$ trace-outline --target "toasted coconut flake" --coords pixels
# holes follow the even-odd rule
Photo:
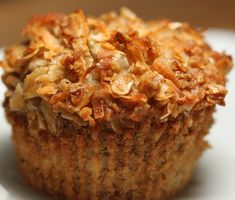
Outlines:
[[[210,83],[208,86],[208,93],[209,95],[207,97],[207,101],[210,103],[214,104],[225,105],[224,98],[227,93],[227,90],[222,86],[214,83]]]
[[[123,52],[117,51],[112,58],[114,63],[116,63],[119,67],[121,69],[127,69],[129,66],[129,64],[126,56]]]
[[[65,102],[69,94],[70,93],[66,90],[62,90],[64,91],[59,91],[50,98],[49,102],[50,104],[54,104],[58,102],[58,101],[63,102]]]
[[[122,16],[126,17],[126,18],[131,20],[135,20],[137,16],[136,15],[136,14],[129,9],[125,7],[122,7],[120,12]]]
[[[46,85],[48,86],[40,87],[41,88],[37,89],[37,93],[40,95],[52,95],[57,93],[58,89],[54,87],[56,86],[53,85]]]
[[[170,29],[174,30],[182,27],[184,25],[180,22],[173,22],[169,23],[169,25]]]
[[[174,96],[175,92],[171,86],[170,86],[165,82],[166,83],[162,83],[158,94],[155,96],[155,99],[159,101],[163,101],[168,99]]]
[[[88,107],[84,107],[79,113],[79,115],[85,120],[83,121],[88,121],[92,113],[92,109]]]
[[[224,96],[227,92],[227,91],[224,86],[214,83],[210,83],[209,85],[208,83],[208,89],[209,89],[208,93],[211,94],[224,94]]]
[[[139,76],[137,75],[141,75],[143,74],[147,71],[149,70],[149,66],[145,63],[142,63],[138,61],[137,62],[132,64],[130,68],[130,70],[133,74]]]
[[[114,76],[112,81],[111,82],[111,89],[113,93],[121,96],[126,95],[129,93],[134,82],[134,80],[133,76],[132,76],[128,74],[119,74]]]
[[[10,98],[9,102],[9,106],[12,111],[19,111],[23,109],[25,104],[25,102],[23,96],[23,90],[20,84],[17,84],[14,92]]]
[[[31,48],[27,49],[27,52],[25,52],[25,55],[23,57],[24,60],[26,60],[30,59],[34,56],[39,52],[40,48]],[[40,46],[43,47],[43,45]]]
[[[76,82],[78,83],[70,83],[69,85],[69,89],[70,93],[73,93],[79,90],[84,89],[84,87],[82,83],[80,82]]]
[[[155,60],[153,65],[153,69],[160,73],[161,74],[166,78],[171,80],[176,86],[180,88],[180,83],[178,79],[177,79],[175,74],[171,69],[169,65],[169,61],[166,61],[162,59],[164,58],[159,58]]]
[[[123,101],[124,102],[128,102],[132,104],[133,105],[139,104],[146,103],[148,99],[146,95],[142,94],[137,95],[135,94],[131,95],[123,96],[121,97]]]
[[[146,94],[147,97],[150,98],[155,96],[158,92],[161,84],[163,80],[162,77],[155,73],[145,73],[140,79],[139,84],[140,84],[139,86],[142,93]]]
[[[108,38],[102,33],[98,33],[96,34],[91,34],[90,37],[92,40],[100,42],[101,41],[103,41]]]
[[[91,117],[92,113],[92,109],[88,107],[86,107],[82,108],[82,109],[79,113],[80,117],[85,121],[88,121],[91,126],[95,124],[95,122],[93,118]]]
[[[77,90],[77,91],[70,93],[70,99],[73,105],[75,106],[79,105],[79,103],[82,97],[83,97],[83,92],[84,94],[83,90]]]
[[[78,37],[76,38],[83,37],[87,36],[89,31],[88,24],[87,24],[85,16],[82,10],[78,10],[76,11],[70,15],[63,19],[62,25],[64,33],[73,37]]]
[[[36,68],[43,67],[47,65],[47,62],[43,59],[39,58],[39,59],[32,60],[29,64],[28,69],[31,71],[35,70]]]
[[[60,67],[59,67],[56,65],[49,65],[48,68],[48,72],[45,74],[43,74],[35,79],[36,82],[56,82],[57,80],[61,80],[63,77],[63,72]]]

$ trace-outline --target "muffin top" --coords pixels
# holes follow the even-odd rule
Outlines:
[[[193,109],[199,110],[215,104],[224,105],[224,98],[227,92],[224,87],[225,81],[225,75],[231,67],[231,57],[224,54],[213,51],[204,40],[202,31],[198,31],[186,23],[174,22],[167,19],[162,20],[144,21],[124,7],[119,14],[113,12],[96,17],[86,17],[82,11],[78,10],[70,14],[51,14],[33,17],[23,30],[24,42],[6,49],[6,56],[2,64],[4,71],[3,79],[8,88],[6,96],[9,100],[9,110],[19,112],[28,111],[30,102],[39,99],[51,107],[54,112],[69,120],[79,121],[86,125],[94,125],[99,121],[110,121],[117,115],[122,116],[126,119],[140,123],[150,112],[156,113],[156,118],[161,121],[166,121],[171,118],[175,118],[181,113],[187,114]]]

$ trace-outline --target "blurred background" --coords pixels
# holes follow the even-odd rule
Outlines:
[[[51,12],[70,12],[78,8],[82,8],[87,15],[95,15],[112,10],[117,10],[123,6],[129,7],[141,17],[146,19],[166,17],[178,21],[187,21],[194,25],[207,28],[210,27],[215,27],[235,29],[235,1],[231,0],[141,0],[68,0],[0,0],[0,48],[20,41],[19,35],[24,25],[32,15]]]

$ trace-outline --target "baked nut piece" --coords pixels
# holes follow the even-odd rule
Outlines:
[[[22,32],[26,39],[20,44],[6,49],[6,57],[2,64],[4,71],[3,80],[8,88],[4,104],[7,117],[13,128],[13,139],[20,168],[26,180],[34,187],[48,193],[57,198],[76,200],[81,199],[167,199],[183,189],[190,179],[197,160],[208,145],[204,138],[213,121],[212,116],[216,104],[224,105],[224,98],[227,92],[224,86],[226,74],[231,66],[231,57],[214,51],[205,42],[202,32],[196,30],[186,23],[173,22],[169,20],[153,21],[144,21],[124,7],[119,14],[113,12],[97,17],[85,17],[81,9],[68,15],[54,14],[33,17]]]

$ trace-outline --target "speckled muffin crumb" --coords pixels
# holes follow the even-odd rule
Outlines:
[[[51,14],[33,17],[23,30],[24,42],[6,49],[5,59],[2,63],[4,70],[3,80],[8,88],[4,105],[9,122],[13,125],[13,139],[21,170],[30,184],[59,198],[74,199],[164,199],[173,195],[183,188],[189,180],[198,158],[207,147],[207,143],[203,139],[212,123],[212,114],[216,104],[224,105],[224,98],[227,92],[225,88],[225,76],[232,66],[232,59],[224,53],[215,52],[204,40],[203,33],[193,28],[188,23],[173,22],[167,19],[161,20],[144,21],[124,7],[119,14],[112,12],[96,17],[86,17],[82,11],[78,10],[70,14]]]

